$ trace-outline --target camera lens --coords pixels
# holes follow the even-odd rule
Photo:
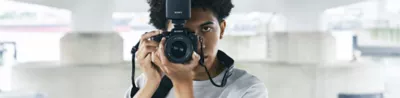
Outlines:
[[[171,51],[174,57],[177,58],[181,58],[185,56],[187,47],[185,43],[181,41],[177,41],[172,43],[172,47]]]
[[[165,47],[165,52],[167,57],[169,61],[176,63],[184,63],[190,60],[191,58],[192,53],[194,49],[193,48],[192,40],[187,36],[183,34],[177,33],[178,34],[173,34],[166,40]]]

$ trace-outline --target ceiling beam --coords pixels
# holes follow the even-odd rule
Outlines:
[[[296,9],[301,8],[307,8],[304,10],[311,9],[309,10],[316,9],[323,10],[343,5],[347,5],[352,4],[357,2],[366,1],[364,0],[334,0],[336,1],[328,0],[234,0],[232,1],[235,5],[235,8],[231,11],[236,12],[250,12],[254,11],[265,12],[282,12],[286,10]],[[149,9],[149,5],[147,4],[146,0],[114,0],[116,5],[116,7],[115,11],[118,12],[145,12]],[[72,8],[75,2],[80,2],[80,0],[15,0],[17,1],[42,5],[59,8],[67,9],[71,9]]]

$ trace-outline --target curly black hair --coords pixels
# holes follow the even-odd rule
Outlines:
[[[232,0],[192,0],[191,3],[192,8],[202,8],[205,10],[211,10],[214,14],[215,16],[218,20],[220,22],[230,15],[231,10],[234,6],[231,1]],[[165,30],[167,25],[167,21],[165,13],[166,13],[166,11],[165,4],[166,0],[148,0],[148,4],[150,5],[149,13],[150,11],[150,19],[149,24],[152,24],[155,28]]]

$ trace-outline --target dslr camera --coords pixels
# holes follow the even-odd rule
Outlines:
[[[166,18],[170,20],[173,23],[174,27],[170,32],[166,31],[165,30],[162,34],[155,36],[154,36],[150,39],[155,41],[160,42],[163,37],[167,38],[164,45],[165,49],[164,51],[165,55],[170,62],[177,63],[185,63],[191,60],[192,58],[192,53],[196,51],[198,47],[198,36],[195,35],[195,33],[186,28],[184,28],[184,26],[187,20],[190,19],[191,12],[191,0],[166,0]]]

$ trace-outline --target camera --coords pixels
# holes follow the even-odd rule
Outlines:
[[[154,36],[150,39],[155,41],[160,42],[163,37],[167,38],[164,45],[165,49],[164,51],[165,55],[170,62],[177,63],[185,63],[191,60],[192,58],[192,53],[196,51],[198,47],[198,38],[195,34],[195,33],[184,27],[186,20],[190,19],[191,1],[192,0],[166,0],[166,18],[172,20],[170,21],[174,24],[174,28],[169,32],[165,31],[161,34],[156,36]]]

